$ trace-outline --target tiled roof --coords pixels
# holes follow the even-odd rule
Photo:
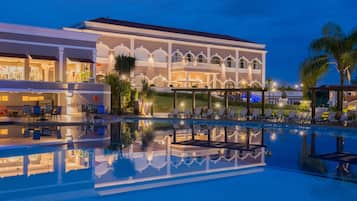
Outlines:
[[[203,32],[191,30],[176,28],[167,27],[154,25],[145,24],[120,20],[113,19],[107,18],[97,18],[89,21],[92,22],[104,23],[108,24],[124,26],[137,28],[154,30],[168,32],[175,33],[192,35],[220,39],[229,40],[243,42],[254,43],[256,42],[246,40],[239,38],[227,35],[218,34]]]

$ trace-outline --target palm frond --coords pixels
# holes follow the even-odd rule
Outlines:
[[[319,78],[328,71],[328,67],[329,65],[327,56],[323,55],[324,56],[319,56],[307,59],[303,63],[300,67],[300,76],[301,80],[304,84],[305,89],[315,86]]]

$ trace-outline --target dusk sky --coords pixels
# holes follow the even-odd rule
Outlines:
[[[29,1],[9,0],[1,0],[0,22],[12,23],[57,28],[73,25],[85,20],[100,17],[105,17],[151,24],[189,29],[231,35],[266,44],[268,52],[267,59],[267,78],[271,78],[283,83],[295,84],[299,81],[298,72],[299,65],[310,53],[308,49],[310,41],[320,36],[322,26],[330,21],[340,24],[347,33],[357,26],[357,0],[301,0],[297,1],[275,0],[268,1],[264,0],[201,0],[179,1],[153,0],[59,0],[35,0]],[[324,83],[338,83],[338,76],[332,68],[330,74],[324,78]]]

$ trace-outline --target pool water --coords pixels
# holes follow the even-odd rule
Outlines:
[[[113,124],[106,131],[105,136],[110,136],[111,140],[87,143],[68,143],[63,145],[15,148],[0,151],[0,200],[134,200],[192,200],[199,201],[240,200],[244,201],[277,200],[308,200],[355,201],[357,197],[357,138],[353,129],[288,126],[270,124],[192,121],[160,121],[134,119]],[[78,133],[81,137],[86,138],[86,133]]]

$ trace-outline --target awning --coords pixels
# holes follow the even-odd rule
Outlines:
[[[7,57],[20,58],[24,58],[24,59],[29,57],[25,54],[10,53],[8,53],[0,52],[0,57]]]
[[[53,56],[49,56],[39,55],[30,55],[32,59],[44,60],[57,61],[58,60],[57,57]]]
[[[94,63],[93,60],[89,59],[82,58],[78,58],[68,57],[68,59],[74,62],[90,63]]]

